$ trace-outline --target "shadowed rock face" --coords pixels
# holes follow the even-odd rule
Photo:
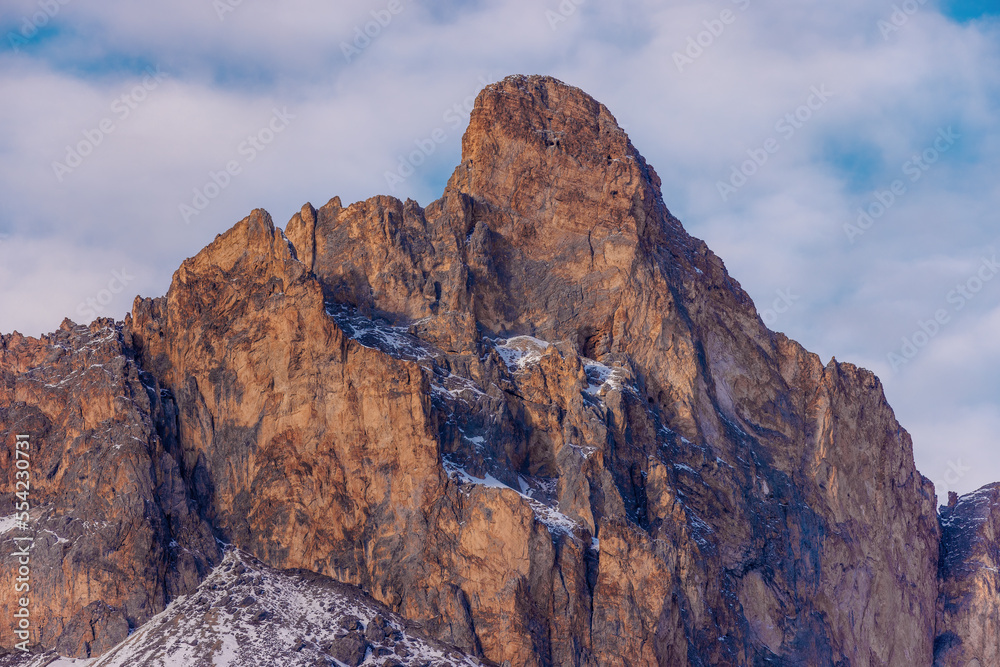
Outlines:
[[[56,333],[84,340],[107,327],[109,378],[92,374],[88,361],[44,361],[59,345],[54,339],[3,338],[0,395],[3,418],[50,435],[49,467],[80,465],[69,449],[77,434],[121,480],[42,486],[52,517],[98,500],[107,521],[128,522],[127,540],[87,534],[79,539],[91,555],[73,559],[54,550],[46,566],[89,590],[68,599],[63,578],[39,584],[49,624],[38,636],[43,645],[105,651],[126,631],[159,612],[174,595],[190,590],[220,558],[214,537],[279,568],[303,568],[354,585],[439,639],[485,661],[515,665],[927,665],[935,652],[939,534],[932,486],[914,468],[909,437],[896,421],[875,375],[851,365],[821,360],[762,324],[750,300],[704,243],[689,236],[663,204],[659,180],[605,107],[577,89],[546,77],[509,77],[480,93],[463,144],[463,157],[440,199],[425,207],[382,196],[344,208],[337,197],[317,210],[307,203],[282,231],[257,210],[180,267],[165,298],[138,299],[127,321]],[[111,554],[121,571],[95,573],[98,552]],[[58,404],[34,384],[65,382]],[[78,632],[75,615],[104,619]],[[0,613],[15,603],[0,581]],[[129,443],[133,422],[147,429]]]
[[[965,496],[941,509],[940,607],[937,638],[935,644],[935,666],[946,667],[986,666],[1000,664],[1000,560],[1000,484],[993,483]]]
[[[168,598],[191,591],[220,556],[210,525],[202,519],[179,466],[180,448],[173,426],[177,409],[169,393],[159,388],[155,379],[137,365],[127,329],[109,320],[98,320],[89,327],[75,326],[67,320],[59,331],[36,340],[15,334],[0,337],[0,421],[3,425],[5,445],[0,452],[0,466],[14,483],[15,434],[29,434],[30,520],[26,531],[5,520],[0,535],[0,552],[7,555],[30,545],[30,590],[15,594],[16,558],[5,556],[0,574],[0,615],[12,620],[20,596],[28,595],[32,629],[31,642],[58,649],[66,656],[80,657],[96,656],[127,636],[127,632],[164,608]],[[17,498],[5,493],[0,515],[11,518]],[[4,631],[4,645],[11,646],[15,641],[10,631]]]

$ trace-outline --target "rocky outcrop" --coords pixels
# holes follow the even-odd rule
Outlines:
[[[1000,484],[991,484],[960,498],[951,498],[949,505],[941,508],[942,533],[940,567],[940,603],[937,638],[935,644],[935,667],[986,667],[1000,664],[1000,549]]]
[[[908,437],[895,421],[875,377],[848,364],[820,364],[817,358],[761,324],[750,301],[704,244],[688,236],[662,203],[658,179],[605,108],[576,90],[546,79],[514,77],[482,91],[463,142],[463,159],[441,200],[423,208],[379,197],[344,209],[337,199],[316,211],[307,206],[288,227],[308,229],[312,267],[329,299],[388,320],[437,345],[488,395],[492,384],[504,391],[503,409],[489,409],[493,423],[476,423],[480,407],[450,409],[475,432],[442,441],[445,452],[514,486],[530,477],[554,478],[559,509],[615,547],[601,549],[589,623],[594,646],[606,647],[598,662],[684,660],[692,653],[712,662],[749,663],[776,654],[793,660],[891,664],[931,658],[937,536],[932,487],[914,470]],[[505,337],[530,335],[553,344],[535,365],[479,370],[479,359]],[[644,562],[645,573],[603,577],[616,559]],[[588,401],[588,388],[605,387],[604,396]],[[478,449],[467,444],[480,434],[484,441]],[[597,382],[614,371],[621,380]]]
[[[66,656],[85,657],[105,651],[166,606],[168,599],[194,589],[220,555],[209,524],[202,519],[180,471],[177,435],[168,426],[176,407],[136,362],[127,330],[119,323],[100,319],[87,328],[65,321],[59,331],[36,340],[15,334],[0,337],[0,421],[4,426],[5,445],[0,451],[0,466],[14,483],[15,434],[28,434],[30,519],[25,530],[11,522],[16,496],[5,494],[0,514],[6,516],[0,536],[0,550],[9,555],[24,547],[30,551],[30,590],[15,593],[16,559],[8,556],[0,573],[0,616],[12,620],[19,598],[27,594],[31,619],[31,643],[57,648]],[[15,642],[8,631],[3,641],[9,646]]]
[[[109,544],[123,570],[103,579],[91,569],[97,557],[52,559],[51,567],[80,582],[99,582],[67,606],[97,626],[57,614],[64,592],[45,593],[49,622],[38,641],[88,655],[116,643],[123,626],[135,628],[179,593],[191,590],[220,558],[216,539],[278,568],[300,568],[353,585],[435,637],[485,662],[519,665],[930,664],[933,658],[938,594],[939,529],[932,486],[914,467],[909,436],[897,423],[875,375],[846,363],[826,363],[763,325],[749,298],[704,243],[688,235],[662,202],[659,179],[604,107],[579,90],[547,77],[509,77],[480,93],[463,144],[463,157],[440,199],[425,207],[382,196],[344,207],[338,197],[318,208],[305,204],[281,232],[265,211],[256,211],[179,268],[165,297],[137,300],[125,323],[97,323],[86,335],[106,335],[111,381],[84,381],[93,361],[46,363],[55,341],[4,337],[2,415],[60,445],[94,428],[89,447],[118,477],[110,487],[81,482],[46,500],[54,517],[86,502],[112,503],[101,520],[134,522],[128,540]],[[70,381],[56,404],[30,382]],[[51,452],[56,479],[72,454],[68,446]],[[121,590],[139,579],[149,590],[138,603]],[[67,324],[62,336],[85,340],[84,330]]]
[[[74,664],[80,667],[174,667],[179,665],[227,667],[250,665],[280,665],[290,667],[325,665],[392,665],[398,667],[477,667],[484,663],[427,636],[419,625],[398,616],[354,587],[305,570],[278,571],[233,548],[195,590],[174,600],[167,608],[100,657]],[[55,651],[31,654],[0,656],[0,665],[7,667],[45,667],[60,657]]]

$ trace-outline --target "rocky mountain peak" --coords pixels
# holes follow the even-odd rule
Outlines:
[[[448,187],[508,211],[564,231],[587,233],[600,226],[633,236],[638,233],[633,206],[643,208],[659,199],[659,177],[640,155],[608,109],[581,90],[551,77],[516,75],[486,87],[477,98],[462,144],[462,161]],[[583,208],[590,212],[585,216],[573,215]]]
[[[224,273],[232,272],[239,265],[246,264],[250,266],[265,264],[281,263],[295,258],[294,249],[281,230],[276,229],[269,213],[262,209],[256,209],[248,216],[234,225],[224,233],[217,235],[216,239],[195,256],[184,261],[173,278],[183,284],[189,275],[202,273],[212,266]]]
[[[19,529],[11,502],[0,507],[0,548],[30,534],[38,567],[35,643],[74,656],[127,664],[139,653],[162,665],[180,654],[238,667],[254,662],[246,651],[214,649],[224,636],[244,637],[273,661],[418,664],[433,652],[457,664],[548,666],[763,664],[911,665],[977,659],[993,664],[994,625],[969,621],[970,609],[996,610],[982,591],[996,590],[997,490],[954,501],[937,519],[932,485],[914,467],[911,444],[872,373],[834,360],[828,364],[763,324],[749,298],[704,243],[688,235],[662,202],[657,178],[606,108],[579,90],[548,77],[512,76],[488,87],[479,95],[463,143],[463,156],[441,198],[425,206],[380,195],[345,207],[339,198],[300,207],[283,231],[257,209],[179,268],[165,297],[137,299],[126,322],[71,323],[41,339],[0,337],[0,419],[43,441],[30,523]],[[9,569],[0,575],[0,615],[11,619],[16,603]],[[223,624],[190,643],[176,629],[209,623]],[[0,451],[0,466],[13,467],[11,443]]]

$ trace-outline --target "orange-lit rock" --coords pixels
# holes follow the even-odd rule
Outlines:
[[[214,537],[250,553],[271,567],[308,569],[356,586],[443,641],[490,662],[524,666],[756,664],[931,665],[936,627],[939,530],[932,485],[915,470],[909,437],[896,421],[875,375],[848,364],[821,360],[763,325],[750,299],[704,243],[688,235],[662,202],[660,182],[606,108],[579,90],[546,77],[509,77],[480,93],[463,144],[463,157],[440,199],[425,206],[381,196],[344,207],[338,197],[317,209],[305,204],[281,233],[266,212],[255,211],[178,269],[166,297],[138,300],[125,324],[103,323],[110,337],[90,356],[112,366],[109,373],[91,371],[92,357],[60,361],[51,340],[2,339],[0,406],[4,421],[33,428],[53,443],[37,474],[56,473],[37,501],[55,517],[84,511],[120,527],[87,539],[88,558],[48,549],[41,642],[84,641],[66,629],[86,605],[101,601],[135,626],[162,608],[169,597],[192,588],[220,557]],[[102,651],[120,635],[120,621],[104,612],[89,650]],[[98,335],[69,328],[77,348]],[[100,570],[98,554],[110,553],[114,569]],[[11,607],[10,594],[0,591],[0,613]],[[62,394],[43,386],[70,378]]]

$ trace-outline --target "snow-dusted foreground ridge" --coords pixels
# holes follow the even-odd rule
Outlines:
[[[475,666],[483,664],[450,646],[426,637],[418,625],[401,618],[354,587],[311,572],[275,570],[235,548],[192,594],[175,599],[169,606],[104,655],[90,660],[75,660],[48,653],[27,657],[16,654],[0,657],[2,667],[170,667],[351,666],[401,665],[406,667],[453,666]]]

